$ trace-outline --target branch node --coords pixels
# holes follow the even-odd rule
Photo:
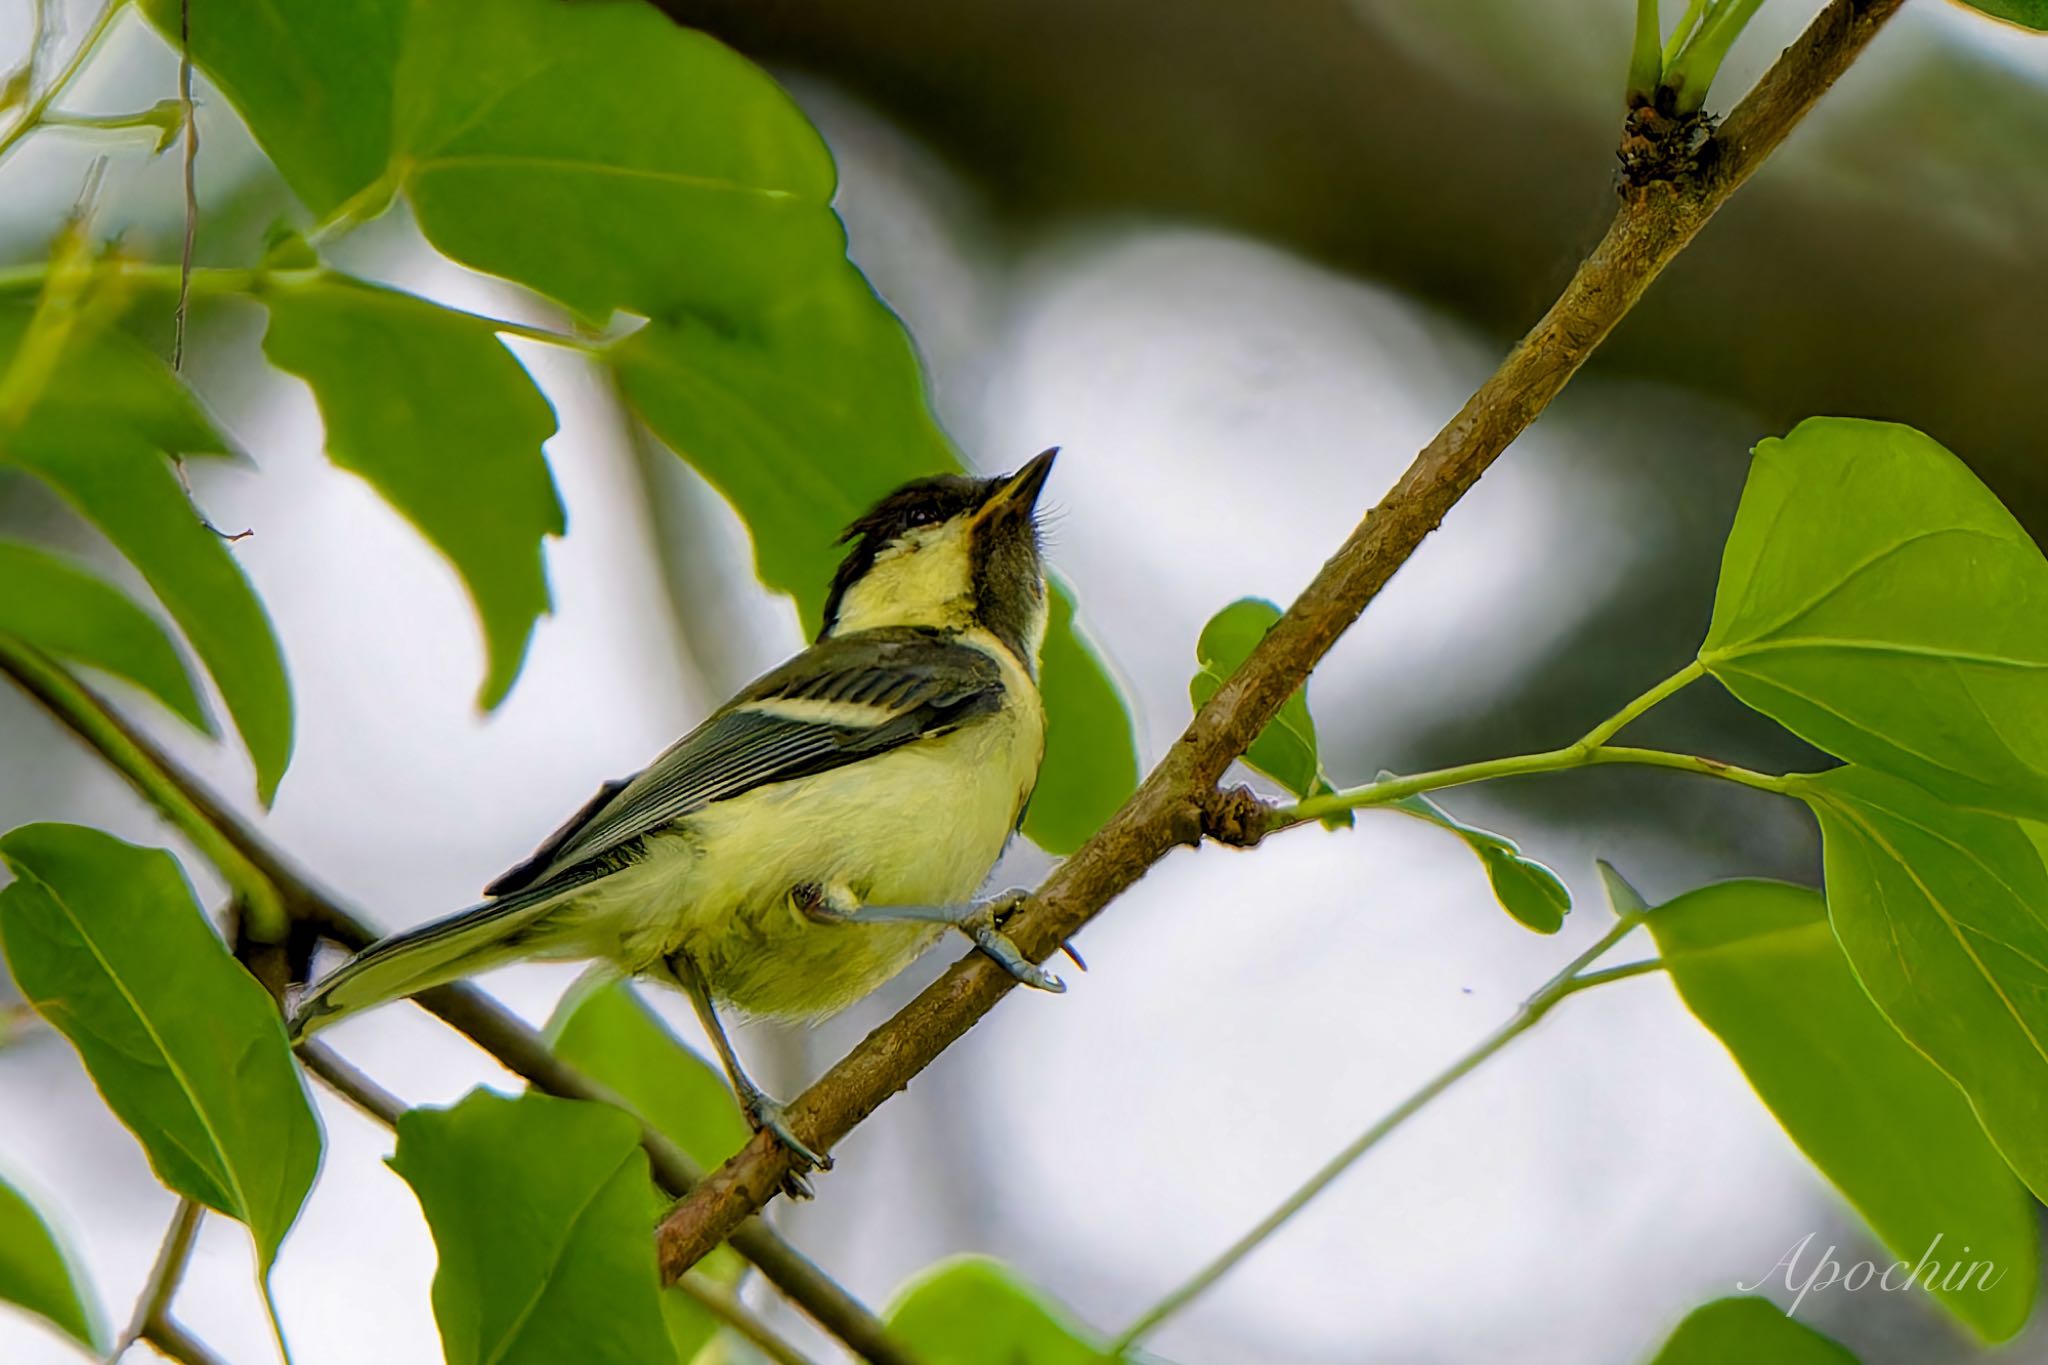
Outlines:
[[[1679,184],[1695,181],[1715,157],[1718,149],[1712,138],[1717,125],[1716,117],[1703,111],[1687,114],[1673,113],[1670,86],[1659,88],[1655,103],[1636,105],[1629,110],[1616,154],[1620,167],[1617,190],[1625,199],[1634,199],[1658,183]]]
[[[1202,830],[1211,841],[1237,848],[1255,847],[1272,828],[1274,807],[1246,786],[1240,785],[1225,789],[1212,789],[1201,803]]]

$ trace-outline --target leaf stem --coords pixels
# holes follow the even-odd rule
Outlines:
[[[1578,740],[1578,746],[1593,748],[1603,745],[1623,729],[1655,706],[1704,676],[1704,666],[1696,657],[1691,663],[1648,689]]]
[[[78,73],[103,39],[117,17],[125,10],[127,0],[110,0],[67,61],[41,93],[33,98],[20,115],[0,136],[0,162],[4,160],[21,141],[45,123],[45,117],[52,103]]]
[[[1688,0],[1686,7],[1664,45],[1661,54],[1663,67],[1668,68],[1700,22],[1706,5],[1706,0]]]
[[[243,903],[244,920],[252,937],[262,942],[282,942],[287,932],[287,917],[277,888],[207,817],[111,717],[103,703],[58,664],[21,642],[0,634],[0,668],[37,701],[69,725],[171,822],[202,856],[216,868]]]
[[[1421,1086],[1325,1164],[1257,1224],[1196,1273],[1142,1314],[1106,1349],[1105,1356],[1116,1360],[1236,1267],[1360,1159],[1439,1096],[1540,1021],[1560,1002],[1585,989],[1661,969],[1661,961],[1650,960],[1598,971],[1586,970],[1642,923],[1642,912],[1623,913],[1600,939],[1565,966],[1520,1006],[1513,1016]]]
[[[1665,82],[1676,94],[1675,110],[1679,115],[1694,113],[1702,108],[1718,69],[1741,32],[1760,6],[1763,0],[1719,0],[1702,19],[1697,29],[1666,69]]]
[[[1637,7],[1632,54],[1628,72],[1627,101],[1631,107],[1652,102],[1662,74],[1663,54],[1658,0],[1637,0]]]
[[[1573,744],[1556,749],[1475,762],[1407,776],[1388,777],[1364,786],[1307,798],[1272,811],[1269,832],[1325,817],[1332,812],[1384,805],[1427,792],[1489,780],[1616,764],[1660,767],[1710,776],[1775,793],[1790,794],[1794,778],[1758,772],[1704,756],[1609,744],[1605,741],[1650,709],[1703,675],[1703,667],[1696,661],[1641,694]]]

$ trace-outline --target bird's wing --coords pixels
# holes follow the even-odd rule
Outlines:
[[[753,684],[633,779],[608,785],[524,862],[489,885],[486,895],[499,896],[547,883],[585,864],[615,853],[692,811],[765,785],[808,776],[952,730],[968,719],[997,709],[1004,683],[992,656],[935,630],[879,629],[825,639]]]

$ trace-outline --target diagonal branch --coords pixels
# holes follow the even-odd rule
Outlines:
[[[86,743],[184,833],[201,832],[208,852],[218,844],[273,897],[289,920],[351,949],[366,947],[377,932],[313,884],[239,816],[159,746],[54,663],[25,648],[0,639],[0,672]],[[863,1359],[883,1365],[916,1365],[867,1307],[757,1217],[736,1226],[730,1244],[787,1297]],[[461,982],[421,992],[416,1001],[538,1089],[556,1096],[628,1105],[554,1054],[537,1033],[485,992]],[[656,1181],[672,1195],[683,1195],[703,1174],[694,1162],[665,1136],[644,1124],[642,1136]],[[374,1113],[390,1097],[372,1089],[349,1095]]]
[[[1903,0],[1832,0],[1799,40],[1785,51],[1714,136],[1695,152],[1681,147],[1672,163],[1635,162],[1614,220],[1553,305],[1335,553],[1239,670],[1225,682],[1123,808],[1048,879],[1006,930],[1032,960],[1042,960],[1176,846],[1198,844],[1214,807],[1215,785],[1327,651],[1505,447],[1538,416],[1668,264],[1852,62]],[[1005,971],[977,953],[964,958],[859,1045],[789,1106],[785,1116],[796,1135],[816,1150],[828,1150],[992,1009],[1014,983]],[[771,1135],[761,1134],[696,1187],[665,1219],[658,1233],[664,1276],[678,1277],[767,1201],[793,1167],[788,1153]]]

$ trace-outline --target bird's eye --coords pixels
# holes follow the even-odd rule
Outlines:
[[[907,525],[911,527],[927,525],[934,523],[940,519],[936,509],[927,507],[914,509],[908,512],[906,518]]]

